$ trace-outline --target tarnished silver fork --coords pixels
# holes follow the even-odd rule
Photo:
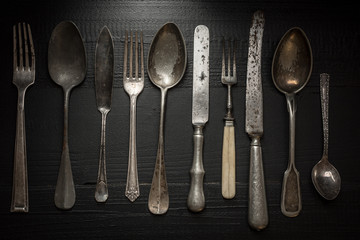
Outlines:
[[[143,45],[143,36],[141,31],[140,36],[140,71],[141,77],[139,77],[139,67],[138,32],[135,33],[135,54],[134,52],[135,60],[135,70],[133,74],[133,34],[134,33],[130,32],[130,42],[129,65],[129,76],[127,76],[128,44],[128,32],[126,31],[124,51],[124,62],[123,79],[124,89],[129,96],[130,100],[130,126],[129,149],[129,153],[128,168],[126,188],[125,195],[132,203],[139,197],[140,193],[139,185],[138,180],[137,161],[136,142],[136,103],[138,95],[141,93],[144,87],[144,68]]]
[[[236,70],[236,60],[235,53],[236,43],[234,40],[232,51],[231,50],[231,42],[229,41],[228,51],[228,55],[227,72],[225,70],[225,40],[223,40],[222,67],[221,81],[225,86],[226,84],[228,89],[227,100],[227,113],[224,118],[225,122],[223,138],[222,166],[222,196],[227,199],[230,199],[234,197],[236,192],[235,175],[235,136],[234,119],[232,109],[233,109],[232,100],[231,86],[237,83]],[[232,75],[231,73],[231,51],[233,56],[233,62]]]
[[[25,121],[25,109],[24,111],[25,94],[28,87],[34,83],[35,79],[35,55],[30,25],[23,23],[19,23],[13,26],[13,84],[18,88],[18,98],[15,142],[14,155],[13,181],[11,212],[28,212],[29,208],[28,193],[27,159],[26,146]]]

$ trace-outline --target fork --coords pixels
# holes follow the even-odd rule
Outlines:
[[[226,199],[232,199],[235,195],[236,190],[235,177],[235,136],[234,119],[232,111],[233,108],[232,103],[231,86],[237,83],[236,70],[236,63],[235,52],[236,44],[234,39],[232,51],[233,59],[233,69],[231,75],[231,49],[231,44],[230,39],[228,45],[228,56],[227,73],[225,70],[225,41],[223,38],[222,68],[222,72],[221,79],[222,84],[227,85],[228,90],[227,99],[227,112],[224,118],[225,122],[223,138],[222,165],[222,196]]]
[[[28,212],[29,208],[27,166],[26,142],[25,125],[25,113],[24,109],[25,93],[28,87],[34,83],[35,79],[35,56],[30,24],[18,23],[18,26],[14,25],[13,28],[13,84],[17,87],[18,91],[17,120],[16,118],[16,132],[14,154],[13,183],[12,193],[11,212]]]
[[[138,76],[139,72],[139,61],[138,38],[138,32],[135,33],[135,54],[134,52],[135,60],[135,70],[133,74],[133,34],[134,33],[130,32],[130,42],[129,65],[129,76],[127,76],[128,44],[128,32],[126,31],[124,51],[124,62],[123,79],[124,89],[129,96],[130,100],[130,126],[129,149],[129,154],[128,167],[127,180],[125,192],[125,196],[133,203],[139,196],[140,192],[138,180],[137,161],[136,144],[136,103],[138,95],[141,93],[144,87],[144,68],[143,45],[143,36],[141,31],[140,36],[140,47],[141,77]]]

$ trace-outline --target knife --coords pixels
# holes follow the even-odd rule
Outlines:
[[[105,202],[108,197],[108,192],[106,172],[105,143],[105,139],[106,119],[107,115],[111,108],[111,99],[113,82],[114,66],[114,47],[112,37],[109,29],[105,26],[100,33],[96,47],[95,64],[95,82],[96,100],[98,109],[102,115],[101,142],[100,149],[100,153],[98,173],[97,181],[95,193],[95,200],[98,202]]]
[[[265,189],[261,147],[260,140],[263,134],[263,105],[261,71],[261,57],[262,41],[265,21],[263,12],[260,10],[254,13],[250,30],[249,39],[249,44],[247,70],[246,93],[246,105],[245,130],[251,139],[250,152],[249,192],[248,222],[251,227],[257,230],[260,230],[266,227],[268,223],[268,216]]]
[[[194,143],[194,154],[192,167],[190,171],[191,181],[190,191],[188,196],[187,203],[189,209],[194,212],[199,212],[203,210],[205,206],[205,199],[203,189],[203,179],[205,172],[203,166],[203,128],[208,120],[209,110],[209,31],[207,27],[203,25],[200,25],[195,28],[194,37],[193,73],[193,90],[192,113],[192,122],[194,129],[194,133],[193,137]]]

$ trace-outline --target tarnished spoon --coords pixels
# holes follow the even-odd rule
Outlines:
[[[323,124],[324,144],[323,151],[323,155],[320,161],[313,167],[311,177],[312,177],[312,181],[316,189],[321,196],[328,200],[332,200],[336,198],[340,192],[341,184],[341,178],[339,173],[335,167],[328,161],[328,148],[329,126],[328,119],[329,91],[329,81],[330,75],[324,73],[320,75],[320,87],[321,103]]]
[[[73,22],[67,21],[63,21],[55,27],[51,35],[48,50],[48,67],[49,73],[54,82],[61,86],[64,92],[64,129],[63,146],[60,165],[54,199],[56,207],[64,210],[72,208],[75,202],[75,191],[70,160],[68,142],[68,110],[70,94],[71,89],[81,83],[85,78],[87,66],[86,61],[86,54],[85,49],[79,30]]]
[[[149,211],[154,214],[163,214],[167,212],[169,205],[169,198],[166,178],[164,156],[164,125],[165,111],[166,95],[168,90],[176,85],[182,78],[186,69],[187,57],[185,41],[182,34],[176,24],[172,23],[166,23],[156,34],[151,44],[148,56],[148,61],[147,70],[149,77],[153,84],[160,88],[161,92],[161,108],[159,132],[158,147],[155,167],[148,202]]]
[[[285,94],[287,103],[287,107],[289,114],[289,130],[290,134],[289,155],[289,160],[287,169],[284,174],[281,198],[281,210],[284,215],[290,217],[294,217],[298,215],[301,210],[301,198],[299,172],[297,170],[295,166],[295,117],[296,109],[295,94],[304,88],[308,81],[311,75],[313,62],[311,46],[307,37],[301,28],[294,27],[287,31],[279,42],[274,55],[272,65],[272,76],[274,84],[279,91]]]

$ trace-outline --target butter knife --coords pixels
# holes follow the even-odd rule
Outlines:
[[[187,205],[190,210],[194,212],[199,212],[203,210],[205,206],[205,199],[203,189],[203,179],[205,172],[203,166],[203,129],[208,120],[209,110],[209,31],[207,27],[203,25],[200,25],[195,28],[194,37],[193,74],[192,122],[194,129],[194,133],[193,137],[194,143],[194,154],[192,167],[190,171],[191,181],[190,189],[187,201]]]
[[[102,115],[101,139],[100,152],[99,164],[97,181],[95,193],[95,200],[98,202],[105,202],[108,198],[108,192],[106,172],[106,153],[105,148],[106,122],[106,118],[111,108],[111,100],[113,83],[114,65],[114,47],[112,37],[109,29],[105,26],[102,30],[98,39],[96,47],[95,64],[95,80],[96,100],[98,109]]]
[[[262,41],[265,21],[263,12],[260,10],[254,13],[252,20],[252,24],[250,28],[249,39],[248,61],[247,66],[246,97],[246,105],[245,130],[251,139],[250,152],[249,192],[248,222],[251,227],[257,230],[260,230],[266,227],[268,223],[268,217],[264,178],[262,156],[262,150],[260,140],[263,134],[263,104],[261,70],[261,57]]]

